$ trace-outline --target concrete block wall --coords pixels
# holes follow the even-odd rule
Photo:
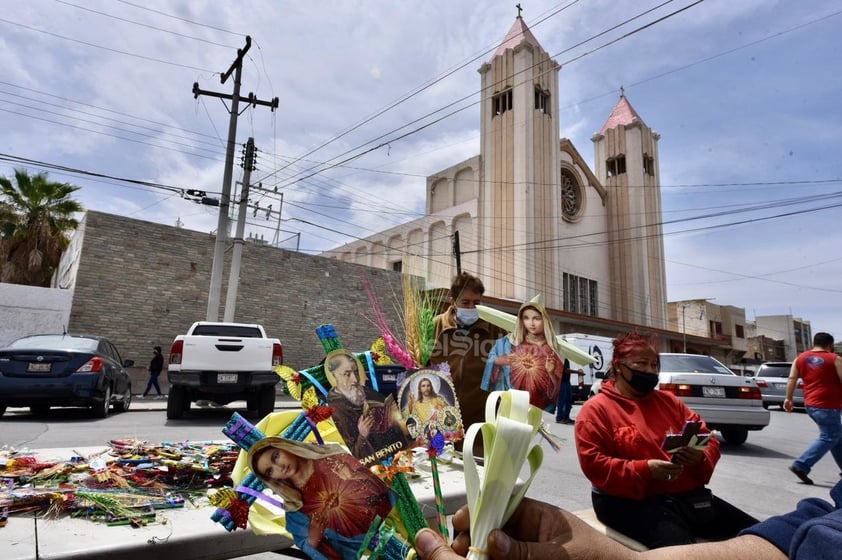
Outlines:
[[[213,235],[88,210],[83,222],[84,240],[79,260],[69,330],[105,335],[112,339],[125,359],[136,360],[136,373],[141,379],[150,359],[153,346],[160,345],[166,356],[173,338],[185,332],[192,322],[205,319],[215,240]],[[362,278],[367,279],[394,329],[400,334],[401,326],[394,302],[402,297],[402,278],[400,273],[264,246],[247,243],[243,251],[235,321],[261,323],[270,336],[279,338],[284,346],[285,362],[296,370],[318,364],[324,354],[314,330],[320,325],[329,323],[335,326],[344,346],[356,351],[365,351],[380,333],[365,317],[373,314]],[[219,312],[221,320],[224,310],[231,251],[226,253]],[[144,388],[135,383],[135,393]]]

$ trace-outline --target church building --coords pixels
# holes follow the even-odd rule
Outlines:
[[[322,254],[339,260],[422,276],[430,287],[448,288],[457,268],[479,276],[485,284],[487,296],[521,302],[541,293],[548,308],[659,329],[668,329],[658,151],[659,135],[650,129],[622,93],[601,130],[592,136],[595,169],[591,169],[571,141],[560,136],[559,79],[562,68],[543,48],[519,15],[499,47],[479,69],[482,90],[480,154],[427,177],[425,216]]]

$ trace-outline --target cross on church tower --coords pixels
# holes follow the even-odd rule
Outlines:
[[[516,6],[518,13],[517,18],[521,18],[521,16],[522,8],[520,3],[519,2]]]

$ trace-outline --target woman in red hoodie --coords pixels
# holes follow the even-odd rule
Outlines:
[[[711,494],[706,488],[720,455],[719,442],[710,436],[706,446],[684,446],[671,453],[664,450],[665,435],[682,433],[687,422],[700,422],[699,433],[709,432],[699,415],[671,393],[658,391],[659,355],[654,337],[633,332],[615,339],[612,363],[613,378],[603,384],[600,393],[584,404],[577,418],[575,436],[580,466],[592,485],[592,501],[597,518],[606,525],[652,548],[695,542],[697,538],[720,540],[735,536],[741,530],[758,522],[753,517]]]

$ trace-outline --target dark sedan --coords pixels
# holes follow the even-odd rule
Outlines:
[[[0,416],[4,413],[7,407],[29,407],[34,414],[46,414],[51,406],[75,406],[90,407],[93,415],[99,418],[106,417],[112,404],[118,412],[129,409],[132,396],[130,379],[125,368],[135,364],[132,360],[122,360],[115,346],[103,337],[62,334],[45,334],[24,337],[15,341],[9,346],[0,350]]]

